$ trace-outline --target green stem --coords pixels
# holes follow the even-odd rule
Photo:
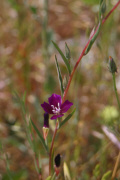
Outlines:
[[[79,64],[81,60],[85,54],[85,52],[87,48],[88,47],[91,40],[95,35],[99,27],[99,25],[98,25],[94,33],[89,39],[83,50],[78,59],[72,71],[70,76],[69,77],[68,83],[66,89],[65,89],[63,97],[62,102],[64,102],[68,92],[72,79],[77,67],[78,67]],[[105,23],[108,18],[118,6],[120,4],[120,0],[116,3],[116,4],[106,16],[102,21],[102,25]]]
[[[115,73],[112,73],[113,80],[113,84],[116,97],[119,109],[120,111],[120,103],[117,90],[116,86],[116,82]]]
[[[47,139],[46,137],[45,141],[46,147],[48,144]]]
[[[99,27],[99,24],[94,33],[90,38],[84,48],[74,67],[72,72],[69,78],[69,80],[63,96],[62,102],[64,102],[70,86],[72,79],[76,69],[78,66],[81,60],[85,54],[85,52],[91,40],[95,35],[95,34],[97,31]],[[58,122],[56,122],[55,132],[54,130],[54,132],[52,141],[49,155],[49,175],[51,175],[51,161],[52,153],[54,142],[57,132],[58,126]],[[107,15],[102,21],[102,25],[105,23],[108,18],[112,13],[118,6],[120,4],[120,0],[116,3],[116,4]],[[115,81],[115,77],[113,74],[113,79],[115,87],[114,85],[115,88],[116,86]],[[116,88],[115,93],[116,91],[118,101],[119,101],[116,87],[115,90]],[[119,110],[120,108],[120,102],[119,104]]]
[[[120,103],[117,90],[116,85],[116,80],[115,73],[112,73],[113,80],[113,84],[116,97],[119,109],[119,119],[120,121]],[[118,154],[116,162],[114,167],[112,176],[112,180],[114,180],[115,176],[116,176],[117,170],[120,160],[120,152],[119,150],[119,154]],[[119,126],[119,121],[118,123]]]

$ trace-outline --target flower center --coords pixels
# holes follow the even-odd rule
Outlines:
[[[60,108],[60,104],[58,102],[58,107],[56,107],[53,105],[50,106],[54,109],[52,110],[54,114],[59,114],[59,113],[61,109]]]

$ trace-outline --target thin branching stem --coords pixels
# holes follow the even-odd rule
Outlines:
[[[85,52],[92,38],[93,38],[97,31],[99,27],[99,23],[95,31],[91,37],[89,39],[84,48],[77,61],[73,69],[73,72],[72,70],[70,77],[69,75],[69,80],[63,96],[62,102],[64,102],[70,86],[72,79],[76,69],[78,66],[81,60],[85,54]],[[51,162],[53,147],[55,138],[57,133],[58,123],[57,121],[56,124],[55,130],[54,132],[52,141],[49,155],[49,175],[51,175]],[[112,13],[118,6],[120,4],[120,0],[116,3],[116,4],[106,16],[102,21],[102,25],[105,23],[108,18]]]
[[[56,124],[55,129],[53,136],[50,150],[49,155],[49,175],[51,175],[51,161],[53,148],[55,138],[57,133],[58,127],[59,122],[57,120]]]
[[[62,102],[64,102],[69,89],[71,82],[72,79],[76,69],[78,66],[85,53],[86,50],[91,40],[94,36],[96,33],[98,29],[99,25],[98,25],[94,33],[93,34],[89,39],[82,52],[80,56],[79,57],[79,58],[76,63],[70,76],[69,75],[69,80],[66,88],[63,96]],[[120,4],[120,0],[116,3],[116,4],[106,16],[102,21],[102,25],[105,23],[108,18],[112,13],[118,6]]]

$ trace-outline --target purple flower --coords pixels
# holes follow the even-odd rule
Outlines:
[[[63,116],[65,112],[67,112],[69,108],[74,104],[72,103],[67,100],[62,104],[62,100],[61,96],[56,94],[52,94],[52,96],[48,98],[48,102],[50,103],[43,102],[45,103],[41,104],[41,105],[45,112],[50,113],[48,114],[52,114],[54,115],[50,118],[53,120],[54,119],[58,119],[56,118],[61,117]]]

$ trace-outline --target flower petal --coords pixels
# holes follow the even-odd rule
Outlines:
[[[45,112],[50,113],[48,114],[53,114],[52,109],[52,107],[47,103],[45,102],[42,104],[41,105]]]
[[[61,106],[62,101],[61,96],[56,94],[52,94],[52,95],[49,99],[48,97],[48,101],[50,105],[55,105],[53,106],[58,107],[58,102],[60,105]]]
[[[51,118],[51,120],[56,119],[59,117],[61,117],[65,114],[61,114],[57,115],[53,115]]]
[[[59,112],[63,113],[67,112],[69,108],[74,104],[72,103],[67,100],[61,105],[61,111]]]

